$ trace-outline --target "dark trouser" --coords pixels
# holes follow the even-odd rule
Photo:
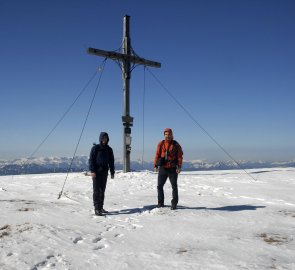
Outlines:
[[[178,175],[176,171],[176,168],[171,168],[167,169],[163,167],[160,167],[158,175],[158,187],[157,185],[158,192],[158,204],[163,204],[164,206],[164,192],[163,188],[165,184],[168,176],[172,187],[172,199],[171,204],[176,206],[178,202],[178,190],[177,181]]]
[[[95,177],[92,178],[93,182],[93,201],[95,209],[97,209],[99,210],[103,208],[104,202],[105,192],[107,181],[108,174],[108,170],[103,170],[103,171],[96,173],[96,177],[94,178]]]

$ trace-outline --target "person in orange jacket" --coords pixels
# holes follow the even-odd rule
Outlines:
[[[158,144],[154,161],[154,168],[155,172],[158,172],[158,181],[157,185],[158,195],[158,207],[164,207],[164,186],[168,177],[170,181],[172,188],[172,194],[171,209],[174,210],[176,209],[178,202],[178,188],[177,183],[178,175],[181,171],[182,161],[183,157],[183,153],[182,149],[180,145],[177,141],[173,140],[173,131],[169,128],[164,129],[164,140],[158,143]]]

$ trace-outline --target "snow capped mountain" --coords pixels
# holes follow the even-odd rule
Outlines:
[[[24,158],[12,160],[0,160],[0,175],[11,175],[28,174],[60,172],[67,172],[72,161],[71,157],[37,157],[35,158]],[[239,169],[241,168],[232,161],[209,162],[200,160],[183,161],[183,170],[188,171],[220,170]],[[295,167],[295,160],[284,162],[275,162],[253,161],[239,161],[239,163],[243,169],[265,168],[282,167]],[[75,172],[88,171],[88,156],[79,156],[74,158],[70,171]],[[144,162],[138,161],[131,161],[131,167],[133,171],[144,170],[153,170],[153,161]],[[116,160],[115,165],[116,170],[122,170],[123,166],[121,160]]]

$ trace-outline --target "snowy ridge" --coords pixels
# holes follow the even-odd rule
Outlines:
[[[39,157],[37,158],[24,158],[12,160],[0,160],[0,175],[11,175],[44,173],[67,172],[71,162],[72,158],[68,157]],[[182,170],[187,171],[219,170],[240,169],[239,166],[232,161],[214,162],[210,162],[199,160],[193,160],[191,161],[184,161]],[[295,167],[295,160],[290,160],[292,161],[283,162],[245,161],[239,161],[243,169],[262,168],[287,167]],[[88,171],[88,156],[79,156],[74,159],[71,171],[75,172]],[[153,161],[143,163],[139,160],[137,161],[131,161],[131,169],[135,171],[142,170],[153,170]],[[116,160],[115,166],[119,171],[123,168],[121,160]]]
[[[168,181],[165,186],[165,208],[158,209],[154,207],[157,202],[156,174],[149,171],[125,173],[116,170],[115,179],[108,179],[104,208],[110,211],[109,215],[98,217],[93,214],[92,195],[92,179],[80,173],[70,173],[62,198],[58,200],[57,196],[67,174],[56,174],[0,176],[0,205],[1,209],[0,226],[0,270],[23,269],[71,270],[76,269],[135,270],[139,269],[184,270],[198,269],[205,270],[265,270],[274,269],[295,270],[295,236],[294,232],[295,212],[295,168],[277,169],[249,170],[257,181],[253,181],[243,171],[233,170],[222,171],[184,172],[179,175],[179,199],[178,210],[170,211],[171,189]]]

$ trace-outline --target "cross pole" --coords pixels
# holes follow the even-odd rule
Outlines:
[[[88,48],[87,52],[93,55],[100,56],[114,60],[116,60],[120,62],[122,69],[122,75],[124,82],[123,93],[124,91],[124,115],[122,116],[123,128],[123,169],[124,173],[130,172],[130,164],[131,142],[131,126],[133,126],[133,120],[134,118],[130,116],[130,89],[131,67],[131,63],[141,65],[160,68],[161,67],[161,63],[144,59],[132,54],[131,43],[129,33],[129,24],[130,16],[126,15],[125,14],[123,22],[124,23],[123,36],[123,40],[122,53],[118,53],[113,51],[108,51],[97,49],[92,48]]]

